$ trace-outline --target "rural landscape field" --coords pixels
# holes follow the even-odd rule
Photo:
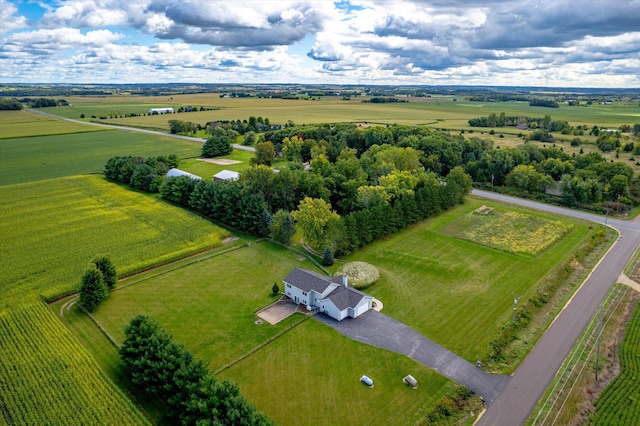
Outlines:
[[[535,115],[538,109],[512,102],[477,103],[450,96],[434,96],[418,102],[379,105],[327,97],[288,99],[233,99],[214,94],[159,96],[67,97],[73,106],[0,112],[0,189],[3,247],[0,256],[0,314],[2,346],[0,361],[1,414],[5,424],[68,423],[122,424],[169,423],[164,407],[130,381],[118,353],[127,323],[138,314],[150,315],[217,377],[239,384],[243,396],[277,424],[295,424],[302,418],[314,418],[313,424],[428,424],[459,391],[455,382],[403,355],[352,340],[299,312],[274,325],[258,321],[255,313],[280,298],[271,289],[296,267],[323,272],[318,266],[323,256],[303,251],[299,229],[289,249],[222,224],[153,195],[107,180],[102,173],[108,159],[117,156],[178,156],[180,168],[208,179],[223,169],[247,172],[255,152],[237,149],[223,158],[231,165],[201,159],[201,149],[207,135],[190,140],[170,138],[168,120],[176,118],[202,123],[265,116],[273,123],[310,126],[322,123],[356,123],[361,129],[398,124],[452,130],[456,134],[491,138],[509,148],[523,144],[518,134],[472,131],[468,119],[496,112]],[[327,268],[331,273],[350,261],[364,261],[378,268],[381,279],[364,291],[383,303],[382,313],[396,319],[471,363],[481,362],[484,368],[496,374],[512,374],[615,237],[586,222],[466,195],[462,203],[335,259]],[[76,303],[82,275],[95,257],[109,254],[121,278],[116,289],[90,316]],[[640,114],[637,101],[625,100],[605,106],[584,107],[582,116],[563,105],[553,116],[581,126],[619,127]],[[496,356],[495,347],[513,321],[515,296],[525,311],[543,295],[545,304]],[[483,404],[476,399],[453,416],[464,424],[472,424]],[[167,115],[145,115],[149,107],[204,107],[202,111]],[[400,379],[410,373],[420,382],[417,390],[409,389]],[[574,153],[576,147],[559,137],[553,145]],[[622,151],[616,159],[633,165],[633,151]],[[364,373],[376,381],[371,390],[358,381]],[[598,152],[595,143],[583,142],[583,152]],[[285,158],[274,159],[279,168],[291,167]],[[165,134],[140,133],[135,129],[154,129]],[[91,123],[130,127],[118,129],[96,126]],[[83,417],[75,417],[71,406],[80,407]]]

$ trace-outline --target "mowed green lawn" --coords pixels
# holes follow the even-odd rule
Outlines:
[[[310,424],[317,425],[412,425],[424,415],[425,411],[452,386],[452,381],[402,355],[350,340],[322,323],[309,319],[286,334],[219,375],[239,384],[243,393],[262,410],[267,413],[280,425]],[[418,380],[419,388],[413,390],[401,381],[409,373]],[[370,389],[358,380],[364,374],[374,380],[374,387]]]
[[[149,134],[116,130],[106,130],[96,132],[16,138],[0,139],[0,186],[82,174],[101,173],[108,159],[115,156],[151,156],[175,154],[180,158],[198,157],[201,152],[202,144]]]
[[[484,204],[496,207],[496,211],[504,211],[512,209],[468,196],[465,204],[370,245],[337,263],[358,260],[369,262],[380,270],[381,279],[366,291],[383,302],[383,312],[403,322],[461,356],[473,362],[486,352],[488,342],[493,338],[500,327],[510,320],[514,294],[525,299],[533,293],[544,277],[562,260],[572,255],[572,250],[591,235],[587,225],[573,222],[573,229],[547,250],[535,256],[511,254],[450,236],[443,232],[443,228],[461,216],[469,213]],[[520,213],[537,214],[512,208]],[[566,221],[554,216],[553,220]]]
[[[0,215],[2,219],[0,226],[0,307],[10,306],[23,301],[32,301],[39,296],[50,297],[77,289],[82,275],[94,257],[109,253],[120,274],[124,274],[223,244],[220,240],[229,233],[195,214],[172,206],[156,198],[129,190],[109,182],[98,176],[77,176],[16,185],[0,186]]]
[[[401,355],[352,341],[315,320],[297,313],[273,327],[267,323],[257,324],[255,312],[278,298],[271,295],[271,285],[282,280],[294,267],[314,268],[310,261],[280,247],[266,243],[257,243],[167,272],[124,287],[112,293],[93,315],[119,343],[124,338],[123,327],[138,313],[149,314],[208,365],[211,371],[224,370],[217,375],[240,384],[243,394],[280,424],[295,424],[300,418],[311,419],[311,424],[361,424],[369,422],[398,425],[414,423],[431,404],[448,390],[453,383],[435,372]],[[74,307],[71,316],[64,315],[81,339],[91,335],[73,314]],[[410,373],[420,381],[419,390],[412,390],[402,383],[402,377]],[[371,390],[358,381],[364,373],[375,379],[375,387]],[[223,368],[239,360],[228,369]]]
[[[171,332],[177,340],[185,344],[213,370],[220,369],[274,336],[302,318],[292,317],[274,327],[266,323],[257,325],[255,313],[279,298],[271,294],[272,283],[277,282],[282,288],[281,281],[294,267],[313,268],[313,264],[304,257],[300,259],[293,253],[271,243],[253,243],[248,247],[240,248],[145,280],[112,293],[110,297],[94,314],[97,319],[119,343],[124,339],[124,328],[134,316],[140,313],[146,314],[158,320],[162,326]]]

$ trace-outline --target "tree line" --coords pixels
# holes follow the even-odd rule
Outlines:
[[[143,190],[149,192],[159,192],[167,173],[172,168],[179,166],[179,160],[175,153],[167,156],[149,157],[148,158],[131,156],[118,156],[110,158],[105,165],[103,173],[107,179],[117,182],[126,184],[135,189]]]
[[[226,380],[220,380],[211,375],[202,361],[195,358],[185,346],[175,341],[167,331],[161,328],[156,321],[145,315],[137,315],[125,328],[125,339],[118,352],[133,382],[142,387],[148,396],[160,399],[166,408],[169,421],[174,424],[206,426],[211,425],[263,426],[272,425],[272,420],[258,410],[241,394],[238,386]]]

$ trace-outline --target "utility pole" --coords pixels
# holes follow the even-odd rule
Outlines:
[[[598,380],[599,365],[600,349],[600,339],[602,331],[602,306],[601,304],[599,311],[599,322],[598,326],[597,345],[596,365],[595,378],[596,383]]]
[[[512,325],[513,324],[514,324],[516,316],[517,307],[518,299],[522,296],[518,296],[514,295],[513,304]]]

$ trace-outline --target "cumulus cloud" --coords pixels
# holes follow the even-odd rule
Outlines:
[[[45,29],[29,32],[14,33],[0,42],[0,49],[7,51],[14,51],[18,50],[26,52],[48,53],[50,54],[63,49],[79,48],[83,47],[100,46],[122,38],[122,34],[113,33],[108,30],[98,30],[90,31],[84,34],[77,29],[69,28],[61,28],[59,29]]]
[[[80,74],[101,63],[100,72],[88,75],[113,79],[119,69],[138,79],[181,81],[209,76],[216,81],[294,81],[447,84],[537,84],[602,85],[608,81],[612,84],[640,85],[637,65],[640,60],[640,0],[584,0],[578,8],[574,0],[536,1],[530,0],[397,0],[392,2],[375,0],[307,1],[113,0],[67,0],[50,3],[39,22],[29,22],[20,14],[22,4],[0,0],[0,31],[6,34],[0,41],[1,78],[10,76],[15,64],[38,63],[43,70],[65,66]],[[63,57],[53,57],[56,51],[65,51]]]
[[[18,14],[18,10],[15,5],[5,0],[0,0],[0,34],[13,30],[22,28],[26,27],[27,23],[25,17]]]

